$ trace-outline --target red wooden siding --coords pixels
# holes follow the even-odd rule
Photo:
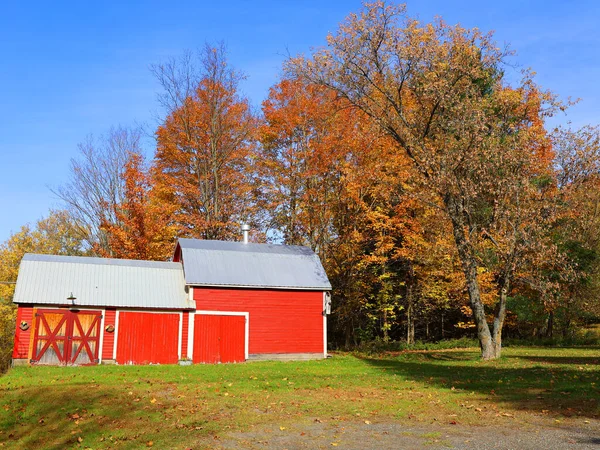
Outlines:
[[[170,364],[178,363],[179,313],[156,313],[126,312],[120,311],[119,317],[116,361],[120,364],[126,364],[130,363],[141,364],[153,363]]]
[[[115,335],[115,331],[111,332],[106,332],[106,328],[112,325],[116,330],[116,311],[113,309],[107,309],[105,312],[104,326],[104,330],[100,330],[103,334],[102,360],[112,360],[113,358],[114,343]]]
[[[19,305],[17,310],[16,329],[15,338],[12,357],[16,359],[27,359],[28,357],[32,328],[34,327],[33,318],[33,307]],[[26,322],[29,327],[27,330],[23,331],[20,327],[21,322]]]
[[[177,244],[174,255],[172,261],[175,262],[181,262],[181,249],[179,245],[180,244]]]
[[[272,353],[323,353],[323,293],[319,291],[307,291],[252,289],[226,289],[194,287],[194,298],[198,310],[243,312],[249,312],[249,354]]]
[[[196,363],[218,363],[241,362],[245,360],[245,316],[213,315],[196,314],[194,328],[194,350],[193,361]]]
[[[182,329],[182,333],[181,356],[183,358],[188,358],[188,346],[189,324],[189,318],[190,312],[183,312]]]

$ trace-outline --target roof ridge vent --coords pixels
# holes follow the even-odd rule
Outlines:
[[[243,234],[243,242],[244,244],[248,244],[249,238],[250,225],[246,224],[248,223],[244,223],[241,225],[241,229]]]

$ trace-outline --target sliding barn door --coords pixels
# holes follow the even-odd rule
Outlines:
[[[240,362],[245,361],[245,333],[246,317],[238,315],[226,315],[196,314],[194,326],[194,340],[193,361],[196,363],[219,363]]]
[[[120,311],[119,316],[119,321],[117,339],[117,352],[116,359],[119,364],[175,364],[178,360],[178,352],[180,317],[180,313],[156,313],[126,312]]]

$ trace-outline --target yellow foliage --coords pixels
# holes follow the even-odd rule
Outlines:
[[[10,366],[11,357],[13,346],[13,341],[15,332],[16,306],[9,304],[0,304],[0,373],[5,371]]]

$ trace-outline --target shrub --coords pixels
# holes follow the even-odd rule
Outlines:
[[[450,339],[433,342],[416,341],[414,344],[410,345],[403,341],[393,341],[385,342],[381,339],[377,339],[373,341],[363,343],[355,349],[359,353],[374,354],[388,352],[418,350],[436,350],[460,348],[465,348],[480,347],[477,339],[464,337],[457,339]]]

